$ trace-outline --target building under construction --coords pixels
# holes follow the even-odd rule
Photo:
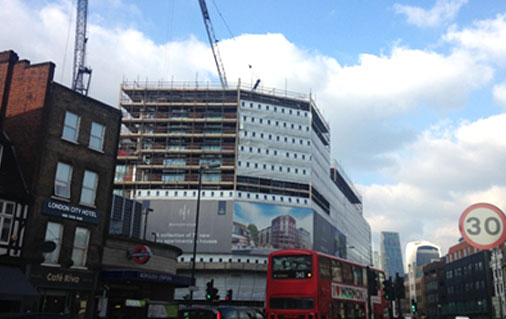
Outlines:
[[[198,260],[202,262],[234,263],[238,262],[265,263],[267,253],[278,248],[305,247],[368,264],[371,264],[371,236],[370,227],[362,215],[361,197],[338,165],[331,165],[329,126],[309,95],[251,87],[243,84],[228,89],[185,83],[152,83],[124,82],[121,87],[121,107],[125,112],[117,162],[115,185],[116,193],[144,201],[148,213],[146,233],[154,235],[156,239],[182,248],[185,254],[179,259],[182,264],[191,260],[197,201],[200,189],[200,221],[198,227]],[[200,272],[196,284],[201,287],[204,281],[212,277],[217,285],[229,290],[235,286],[219,280],[219,275]],[[262,299],[264,288],[257,285],[257,290],[242,299]],[[204,298],[196,291],[196,298]]]

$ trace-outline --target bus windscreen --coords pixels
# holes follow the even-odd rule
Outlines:
[[[312,277],[312,257],[307,255],[293,255],[289,256],[272,256],[272,277],[275,279],[304,279]]]

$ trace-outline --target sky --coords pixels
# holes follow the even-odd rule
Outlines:
[[[506,211],[506,12],[506,0],[377,0],[373,1],[325,0],[208,0],[207,4],[229,83],[250,83],[261,78],[261,86],[311,95],[331,126],[331,154],[343,168],[363,196],[363,214],[372,227],[374,249],[379,249],[380,231],[399,231],[403,250],[406,243],[415,240],[427,240],[440,246],[444,255],[459,240],[458,220],[463,211],[473,203],[488,202]],[[88,21],[87,63],[93,70],[89,96],[117,107],[121,81],[219,81],[197,0],[89,0]],[[56,64],[55,81],[69,86],[72,73],[76,0],[0,0],[0,50],[14,49],[21,58],[36,63],[51,61]]]

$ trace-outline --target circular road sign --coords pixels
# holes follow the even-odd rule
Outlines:
[[[481,249],[490,249],[497,246],[506,240],[506,218],[503,212],[495,206],[487,203],[478,203],[470,206],[463,212],[459,220],[459,230],[465,241],[472,246]]]

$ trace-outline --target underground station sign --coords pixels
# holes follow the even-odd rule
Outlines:
[[[465,241],[472,246],[481,249],[491,249],[498,246],[506,240],[506,218],[503,212],[495,206],[487,203],[478,203],[468,207],[462,214],[459,221],[459,230]]]
[[[132,260],[136,263],[141,265],[147,263],[152,255],[152,253],[149,247],[144,245],[140,245],[131,250],[127,250],[127,258]]]

